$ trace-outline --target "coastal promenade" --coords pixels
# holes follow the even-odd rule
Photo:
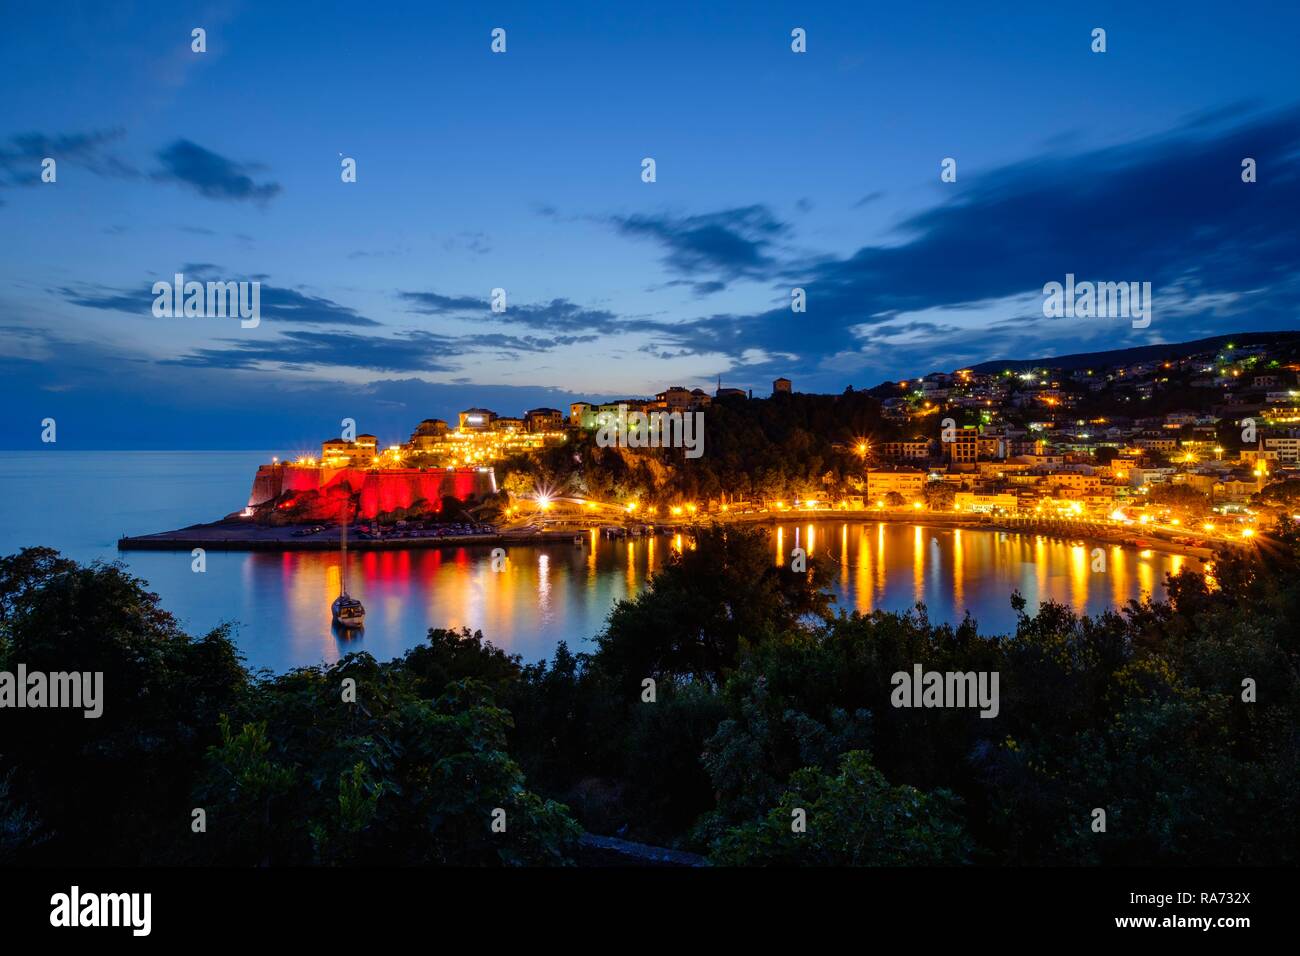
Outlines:
[[[904,508],[849,511],[826,508],[754,513],[723,517],[730,523],[761,524],[798,523],[806,521],[865,523],[901,523],[936,529],[967,529],[1022,534],[1036,534],[1069,541],[1079,540],[1127,546],[1207,559],[1213,556],[1214,547],[1191,545],[1171,539],[1151,530],[1099,520],[1002,515],[998,516],[944,512],[918,511]],[[1243,543],[1225,538],[1212,543],[1239,546]]]

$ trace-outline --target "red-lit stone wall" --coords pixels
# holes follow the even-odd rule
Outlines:
[[[494,474],[491,469],[466,468],[450,470],[392,469],[373,471],[347,467],[332,468],[277,464],[259,467],[247,505],[255,509],[283,498],[282,505],[301,495],[314,497],[317,503],[309,520],[337,517],[345,500],[357,497],[359,518],[375,518],[381,513],[410,507],[422,498],[435,510],[440,510],[443,497],[452,496],[463,501],[473,495],[481,497],[496,491]]]

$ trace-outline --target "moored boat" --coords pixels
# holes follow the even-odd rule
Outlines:
[[[349,595],[347,587],[347,528],[351,518],[345,505],[341,526],[340,594],[332,604],[333,621],[345,629],[360,629],[364,626],[365,610],[363,604],[357,599]]]

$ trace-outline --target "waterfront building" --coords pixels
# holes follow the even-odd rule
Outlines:
[[[497,417],[496,413],[490,410],[481,408],[471,408],[459,413],[459,427],[460,431],[475,430],[487,430],[491,428],[492,423]]]
[[[922,470],[869,470],[866,474],[865,497],[870,501],[875,502],[891,492],[897,493],[909,501],[919,498],[923,493],[929,474]]]
[[[954,511],[981,513],[1014,513],[1018,507],[1018,497],[1014,494],[1005,493],[983,494],[964,492],[958,492],[954,495],[953,506]]]

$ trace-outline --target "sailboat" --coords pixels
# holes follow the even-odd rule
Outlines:
[[[347,589],[347,528],[350,521],[349,507],[345,506],[341,525],[341,592],[331,605],[334,622],[345,629],[360,629],[364,626],[365,610],[363,604],[357,599],[350,596]]]

